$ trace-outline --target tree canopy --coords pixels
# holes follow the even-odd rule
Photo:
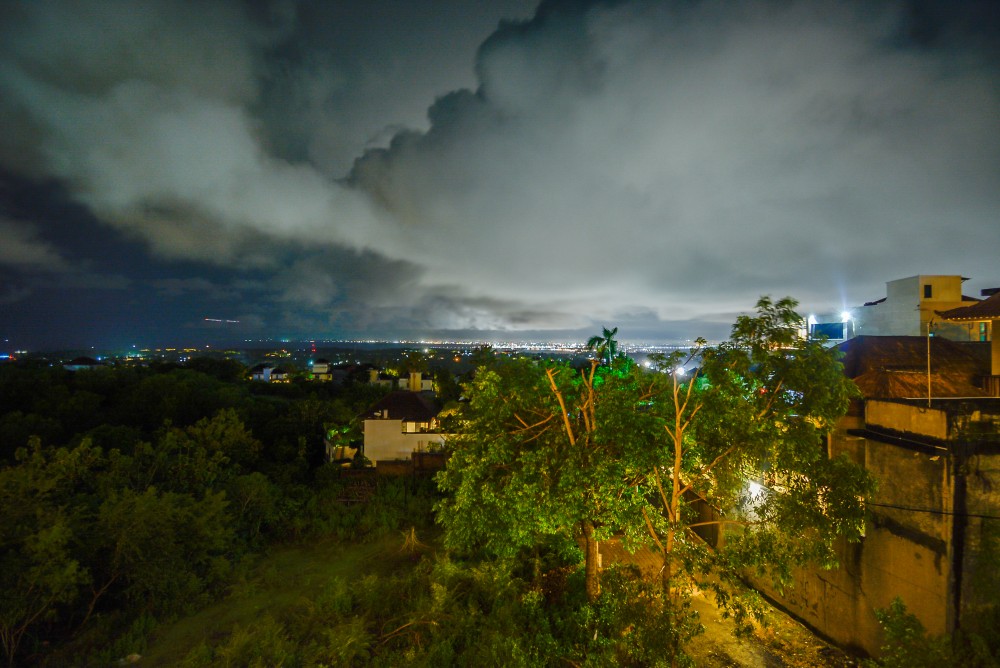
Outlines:
[[[758,302],[755,314],[739,317],[728,340],[712,347],[701,341],[689,352],[658,356],[651,371],[608,357],[580,371],[564,363],[514,360],[481,368],[466,391],[470,401],[463,414],[461,435],[449,442],[455,450],[438,483],[448,495],[438,508],[447,546],[507,557],[535,550],[551,538],[584,545],[588,595],[595,597],[599,589],[596,540],[618,534],[630,548],[651,547],[662,559],[661,581],[666,614],[678,615],[695,585],[715,589],[719,601],[740,619],[756,612],[755,601],[735,595],[737,579],[749,568],[769,573],[780,585],[788,583],[793,566],[811,561],[831,566],[836,536],[858,539],[863,528],[864,503],[874,486],[869,476],[851,461],[828,458],[825,438],[845,411],[853,391],[833,350],[798,336],[801,321],[790,298],[774,301],[765,297]],[[612,340],[617,331],[605,329],[602,341]]]

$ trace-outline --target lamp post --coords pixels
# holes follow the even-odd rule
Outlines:
[[[933,313],[927,324],[927,405],[929,409],[931,406],[932,391],[931,387],[931,328],[934,320]]]

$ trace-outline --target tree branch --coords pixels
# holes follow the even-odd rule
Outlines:
[[[666,552],[662,543],[657,533],[645,508],[642,509],[642,514],[645,521],[648,532],[661,552],[666,556]]]
[[[547,369],[546,374],[550,382],[550,386],[559,403],[563,418],[565,429],[571,445],[575,445],[576,440],[568,414],[564,399],[555,382],[554,377],[555,369]]]
[[[699,471],[697,475],[692,478],[691,482],[687,483],[681,491],[682,494],[692,489],[694,480],[705,477],[709,472],[735,449],[736,445],[734,444],[718,456],[710,463]]]
[[[764,408],[758,415],[758,419],[763,418],[771,408],[773,405],[774,401],[778,395],[783,383],[783,380],[780,380],[778,384],[775,388],[770,394],[767,404]]]

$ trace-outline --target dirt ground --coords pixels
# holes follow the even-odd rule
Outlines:
[[[694,638],[687,649],[699,667],[788,668],[852,667],[860,665],[860,661],[825,642],[800,623],[775,608],[769,609],[767,626],[757,628],[752,636],[741,638],[734,637],[732,621],[722,618],[716,605],[703,595],[697,595],[693,605],[698,611],[706,632]]]
[[[722,617],[710,594],[696,594],[693,604],[706,631],[692,640],[686,649],[700,668],[843,668],[860,666],[860,660],[825,642],[799,622],[776,608],[769,608],[765,625],[757,628],[751,636],[738,638],[733,635],[734,623]],[[654,577],[659,568],[659,559],[649,551],[630,555],[615,541],[607,541],[599,545],[603,563],[627,562],[637,564],[644,573]]]

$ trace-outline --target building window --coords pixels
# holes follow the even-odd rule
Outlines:
[[[926,300],[932,297],[932,285],[928,284],[923,286],[923,295]]]
[[[979,322],[979,341],[983,342],[987,341],[987,323],[983,322]]]

